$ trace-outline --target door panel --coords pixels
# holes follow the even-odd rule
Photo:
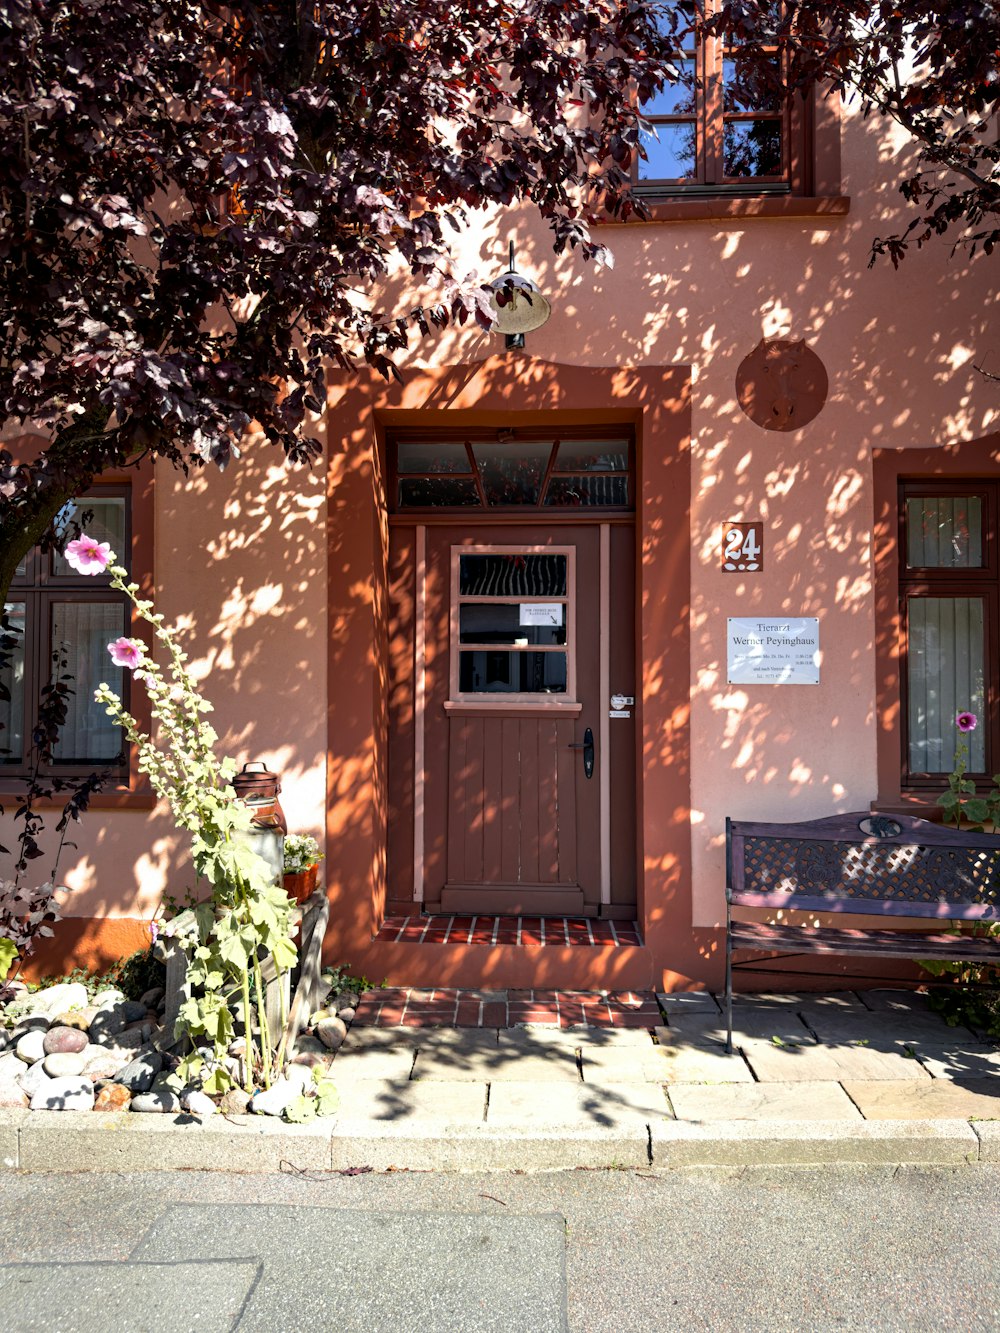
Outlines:
[[[422,865],[406,867],[398,861],[415,842],[411,834],[392,837],[389,846],[390,899],[416,898],[431,911],[557,913],[626,914],[635,900],[634,720],[612,721],[605,755],[598,740],[594,776],[585,777],[582,745],[586,728],[601,736],[601,674],[602,590],[605,597],[604,633],[612,635],[609,660],[613,690],[635,693],[631,529],[623,525],[611,530],[610,588],[607,561],[602,589],[600,524],[552,526],[427,526],[423,570],[415,570],[408,585],[403,570],[418,545],[406,529],[394,529],[389,582],[401,605],[392,622],[401,635],[412,630],[417,581],[423,579],[425,661],[406,663],[397,645],[391,653],[390,805],[393,819],[424,811]],[[525,630],[550,608],[554,583],[527,579],[524,552],[568,551],[572,575],[564,599],[565,632]],[[459,595],[458,560],[469,551],[490,551],[493,566],[479,584],[464,577],[465,600]],[[413,772],[413,700],[418,672],[423,681],[423,774]],[[600,768],[614,762],[609,809],[602,810]],[[480,644],[459,673],[458,650],[489,633],[495,646]],[[505,562],[510,578],[496,578],[497,562]],[[476,614],[458,615],[471,599]],[[602,872],[602,819],[607,868]],[[416,802],[407,786],[422,789]],[[566,653],[566,673],[556,658]]]

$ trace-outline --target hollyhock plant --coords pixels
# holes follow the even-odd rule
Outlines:
[[[121,637],[106,646],[115,666],[126,668],[133,671],[142,663],[145,646],[141,641],[125,637]]]
[[[189,833],[195,872],[210,888],[209,901],[196,901],[193,913],[198,938],[188,957],[185,998],[174,1032],[189,1039],[190,1049],[173,1076],[180,1087],[201,1085],[206,1092],[223,1092],[232,1080],[224,1060],[234,1034],[232,1008],[240,1008],[249,1048],[244,1065],[246,1091],[252,1094],[255,1074],[269,1087],[273,1069],[280,1071],[285,1057],[284,1040],[278,1043],[268,1027],[261,959],[270,956],[280,974],[291,969],[298,957],[292,940],[291,901],[249,840],[253,814],[237,797],[231,783],[237,769],[233,759],[216,755],[217,734],[204,715],[212,710],[186,666],[186,656],[149,601],[144,599],[108,547],[83,536],[75,543],[78,565],[100,562],[112,588],[129,598],[135,618],[148,624],[157,642],[161,666],[143,641],[123,636],[107,645],[114,664],[134,671],[148,696],[155,729],[147,734],[108,684],[100,683],[94,697],[126,734],[137,755],[138,766],[158,796],[169,801],[177,827]],[[154,920],[149,933],[160,931]]]
[[[956,725],[960,733],[966,733],[970,732],[976,728],[978,721],[977,716],[970,712],[959,712],[956,717]]]
[[[112,562],[113,557],[109,543],[102,543],[83,533],[80,538],[69,542],[64,550],[64,556],[67,562],[76,572],[86,575],[96,575],[104,572]]]
[[[948,779],[948,790],[936,801],[945,811],[944,822],[954,822],[956,828],[966,825],[982,831],[984,821],[995,816],[993,792],[987,799],[977,795],[976,782],[967,776],[969,757],[969,746],[965,737],[978,726],[978,717],[970,711],[962,710],[956,714],[955,725],[959,735],[956,745],[953,770]]]

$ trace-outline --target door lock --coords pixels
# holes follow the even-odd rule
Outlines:
[[[594,737],[591,727],[586,727],[583,742],[570,743],[567,748],[583,751],[584,771],[586,779],[591,779],[594,771],[595,753]]]

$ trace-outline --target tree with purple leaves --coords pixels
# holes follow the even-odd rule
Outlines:
[[[532,204],[550,226],[556,251],[575,248],[588,260],[608,258],[588,231],[588,216],[643,210],[630,196],[630,163],[638,144],[637,100],[648,98],[671,76],[670,31],[653,4],[630,0],[274,0],[226,6],[194,0],[0,0],[0,427],[47,432],[45,447],[0,453],[0,602],[20,558],[38,542],[52,542],[54,516],[101,473],[152,454],[182,468],[230,461],[250,423],[293,463],[318,455],[307,424],[324,400],[326,367],[367,363],[389,377],[396,353],[452,321],[491,324],[488,292],[453,269],[449,239],[487,205]],[[386,313],[385,278],[408,270],[424,298],[403,317]]]

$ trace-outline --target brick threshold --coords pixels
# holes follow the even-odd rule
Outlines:
[[[553,916],[545,917],[490,915],[429,915],[420,913],[412,916],[387,916],[375,937],[379,942],[430,944],[456,944],[484,946],[608,948],[643,945],[638,923],[580,917]]]
[[[426,989],[394,987],[364,993],[352,1025],[384,1028],[417,1027],[506,1028],[526,1024],[562,1027],[616,1027],[651,1028],[664,1022],[653,992],[578,992],[551,990],[477,990],[453,988]]]

